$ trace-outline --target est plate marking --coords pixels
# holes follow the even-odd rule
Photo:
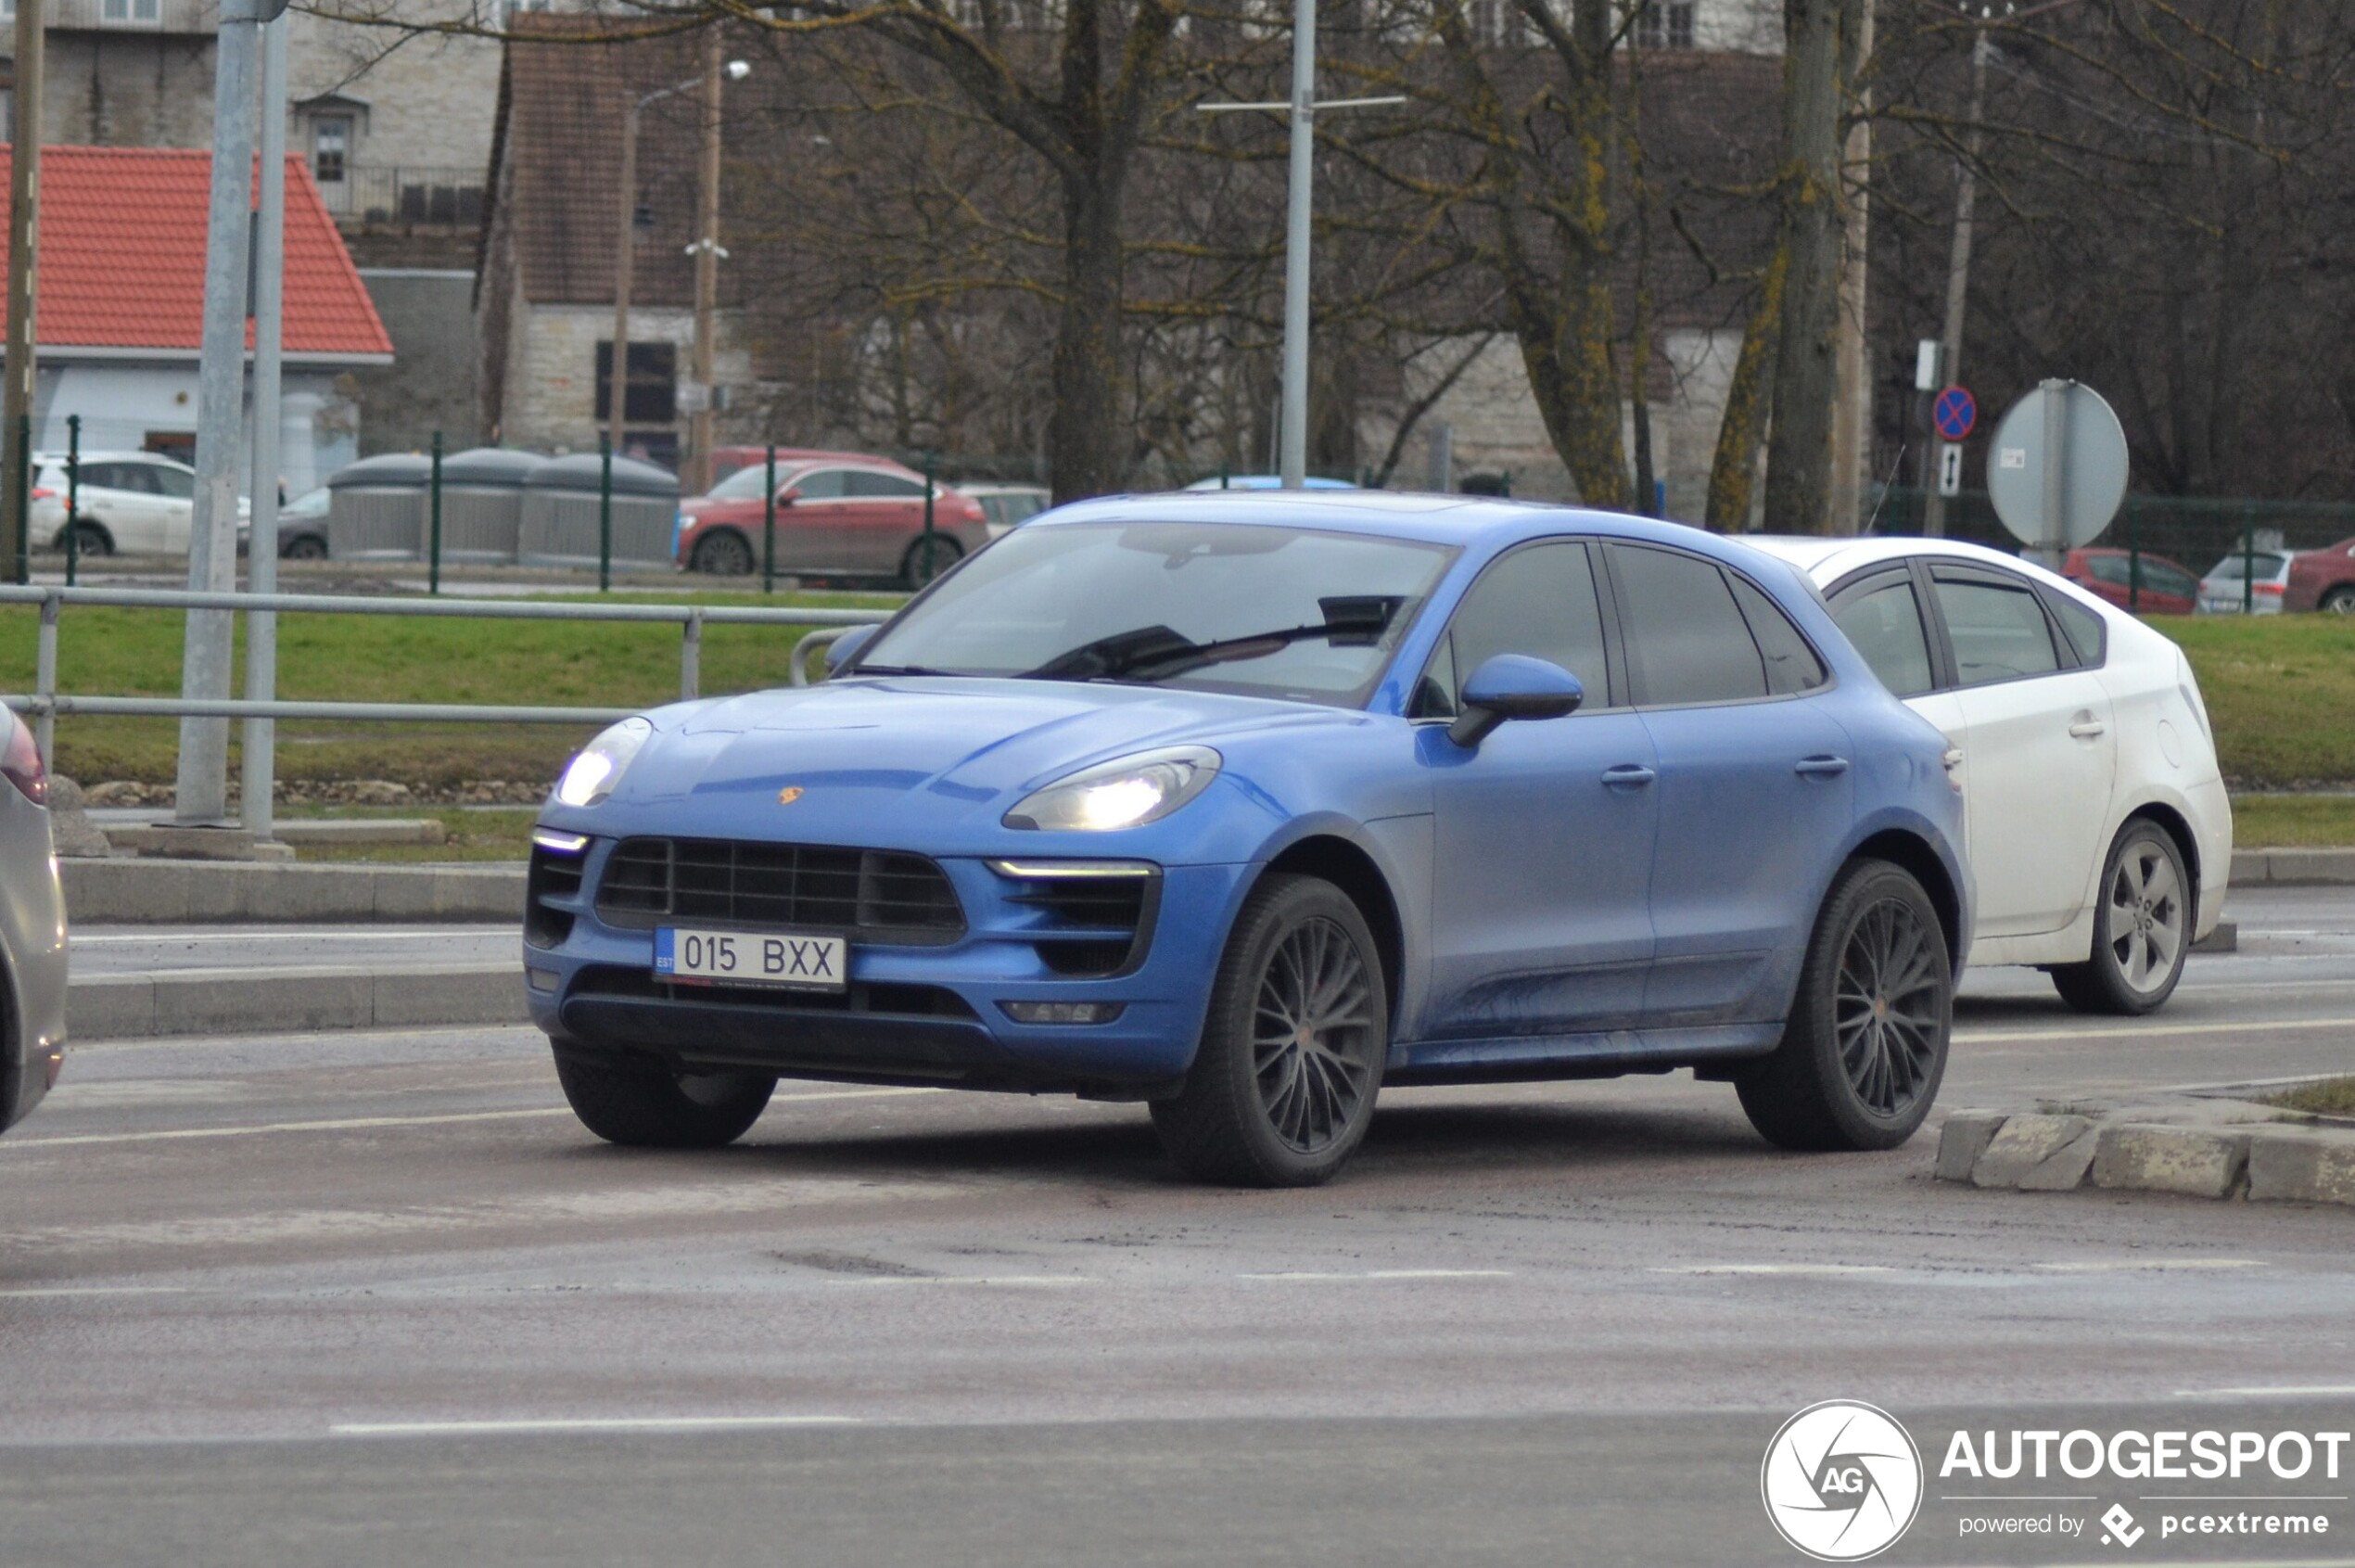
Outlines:
[[[654,973],[681,981],[697,980],[834,991],[847,988],[847,942],[841,937],[662,927],[655,933]]]

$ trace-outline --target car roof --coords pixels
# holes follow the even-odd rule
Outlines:
[[[166,453],[136,449],[91,449],[80,451],[76,459],[83,464],[99,460],[114,462],[128,461],[141,461],[185,468],[190,465]],[[55,451],[35,451],[33,461],[64,464],[69,453]]]
[[[958,481],[953,488],[963,494],[976,497],[1007,494],[1032,494],[1044,496],[1050,493],[1048,487],[1027,483],[987,481]]]

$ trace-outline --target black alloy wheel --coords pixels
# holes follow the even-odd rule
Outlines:
[[[729,529],[717,529],[699,539],[691,555],[690,568],[706,574],[731,577],[749,574],[756,567],[751,544],[740,534]]]
[[[1743,1108],[1759,1132],[1776,1144],[1797,1150],[1878,1150],[1898,1147],[1920,1127],[1935,1100],[1949,1052],[1953,1005],[1952,957],[1936,909],[1915,876],[1888,861],[1860,858],[1842,869],[1819,912],[1783,1036],[1774,1052],[1744,1066],[1734,1077]]]
[[[1245,902],[1221,962],[1200,1047],[1181,1093],[1152,1103],[1152,1117],[1168,1154],[1182,1169],[1202,1179],[1248,1186],[1305,1186],[1328,1180],[1345,1163],[1369,1127],[1389,1046],[1389,1004],[1378,949],[1357,906],[1334,885],[1308,876],[1270,873]]]

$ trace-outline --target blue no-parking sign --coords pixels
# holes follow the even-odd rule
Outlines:
[[[1949,386],[1939,392],[1933,403],[1932,414],[1934,425],[1941,438],[1948,442],[1960,442],[1968,437],[1976,424],[1977,407],[1975,397],[1966,389],[1959,386]]]

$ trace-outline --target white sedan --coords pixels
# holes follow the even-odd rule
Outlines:
[[[2218,922],[2232,855],[2232,819],[2207,713],[2188,662],[2173,642],[2055,574],[1989,548],[1936,539],[1766,539],[1749,541],[1798,567],[1823,592],[1839,625],[1889,688],[1944,732],[1957,749],[1978,913],[1969,962],[2043,967],[2069,1004],[2086,1012],[2141,1014],[2162,1005],[2176,986],[2189,947]]]

